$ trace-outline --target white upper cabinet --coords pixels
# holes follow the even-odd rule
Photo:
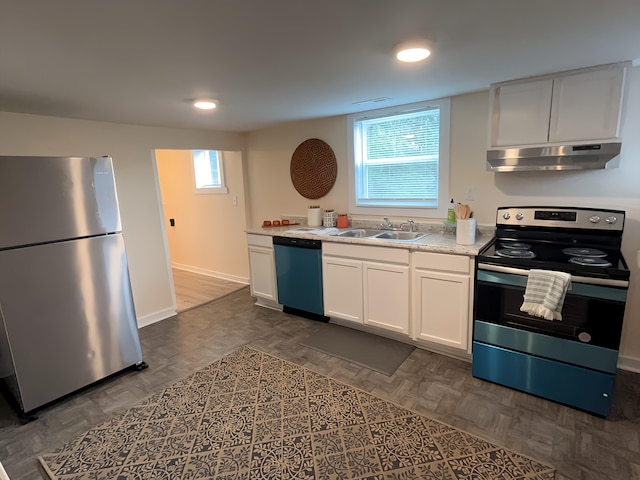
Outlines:
[[[496,123],[496,128],[492,129],[491,146],[500,146],[534,144],[547,142],[549,133],[549,120],[553,88],[553,79],[504,85],[492,88],[492,105],[493,117]]]
[[[617,139],[622,102],[625,70],[625,65],[618,64],[558,74],[491,85],[490,98],[490,114],[489,147],[519,146],[582,141],[587,142]]]
[[[625,69],[620,67],[593,71],[560,77],[554,80],[553,89],[553,99],[551,111],[549,137],[549,142],[602,140],[619,138],[619,125]]]

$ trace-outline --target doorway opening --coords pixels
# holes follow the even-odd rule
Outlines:
[[[245,287],[249,282],[249,270],[245,232],[247,223],[245,205],[245,185],[241,151],[156,149],[154,153],[157,172],[168,264],[171,268],[176,312],[180,313],[218,298]]]

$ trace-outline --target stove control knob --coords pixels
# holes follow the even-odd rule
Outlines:
[[[503,215],[503,218],[506,220],[510,219],[511,215],[507,212],[506,211]]]
[[[595,215],[594,215],[589,218],[589,221],[594,224],[597,223],[601,220],[599,216]]]
[[[605,220],[608,224],[612,224],[616,223],[617,219],[617,217],[613,216],[607,216]]]
[[[524,217],[524,215],[520,212],[516,214],[516,219],[518,220],[522,220]]]
[[[587,332],[583,332],[585,331],[578,333],[578,338],[581,342],[585,343],[589,343],[590,342],[592,338],[590,334]]]

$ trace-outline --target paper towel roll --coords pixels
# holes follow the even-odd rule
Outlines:
[[[456,222],[456,243],[463,245],[471,245],[475,243],[476,225],[476,219],[473,218],[469,219],[460,219],[458,218]]]
[[[322,226],[322,209],[319,207],[310,207],[308,210],[308,226]]]

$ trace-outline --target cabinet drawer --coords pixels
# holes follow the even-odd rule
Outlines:
[[[566,364],[509,350],[473,341],[472,375],[476,377],[529,393],[601,415],[607,417],[610,411],[615,377],[616,376]]]
[[[409,265],[409,250],[402,248],[394,248],[371,246],[348,244],[329,242],[323,242],[323,255],[327,255],[366,260],[396,263]]]
[[[247,234],[247,244],[250,245],[260,246],[264,247],[273,248],[273,241],[272,236],[268,235],[251,234]]]
[[[434,270],[438,270],[468,274],[471,274],[471,259],[466,256],[457,255],[426,252],[413,252],[412,257],[413,267]]]

